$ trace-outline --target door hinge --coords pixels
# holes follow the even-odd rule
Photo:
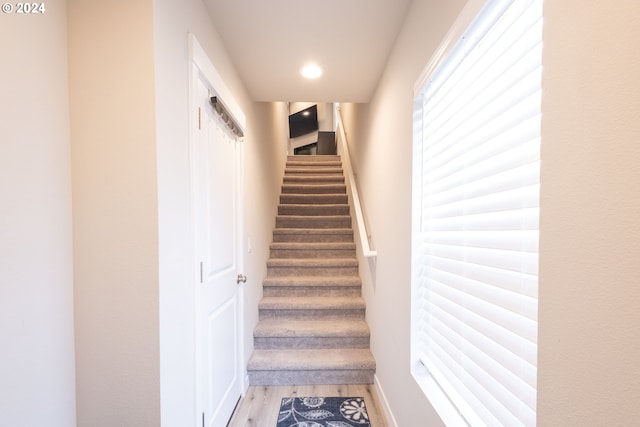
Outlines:
[[[203,283],[203,262],[200,262],[200,283]]]
[[[202,108],[198,107],[198,129],[201,130],[201,109]]]

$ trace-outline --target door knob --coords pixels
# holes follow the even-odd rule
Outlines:
[[[242,274],[238,274],[236,279],[237,283],[238,284],[242,283],[246,283],[247,282],[247,278],[246,276]]]

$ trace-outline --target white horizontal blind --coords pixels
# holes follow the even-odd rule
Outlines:
[[[489,1],[444,62],[436,70],[415,100],[414,115],[414,193],[412,278],[413,282],[412,348],[414,358],[422,363],[469,425],[535,426],[536,399],[539,173],[542,27],[542,0],[512,0],[508,1]]]

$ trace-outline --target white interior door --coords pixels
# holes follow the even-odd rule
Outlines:
[[[196,285],[197,310],[198,398],[203,427],[225,426],[240,396],[242,388],[240,342],[242,335],[240,324],[239,287],[236,280],[239,273],[239,197],[240,149],[238,141],[230,134],[209,102],[210,91],[198,75],[195,88],[199,121],[194,144],[194,185],[196,254],[199,260],[199,281]]]

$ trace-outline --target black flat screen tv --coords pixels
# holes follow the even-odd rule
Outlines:
[[[318,130],[319,126],[317,116],[317,104],[293,114],[289,115],[289,124],[290,138],[295,138]]]

